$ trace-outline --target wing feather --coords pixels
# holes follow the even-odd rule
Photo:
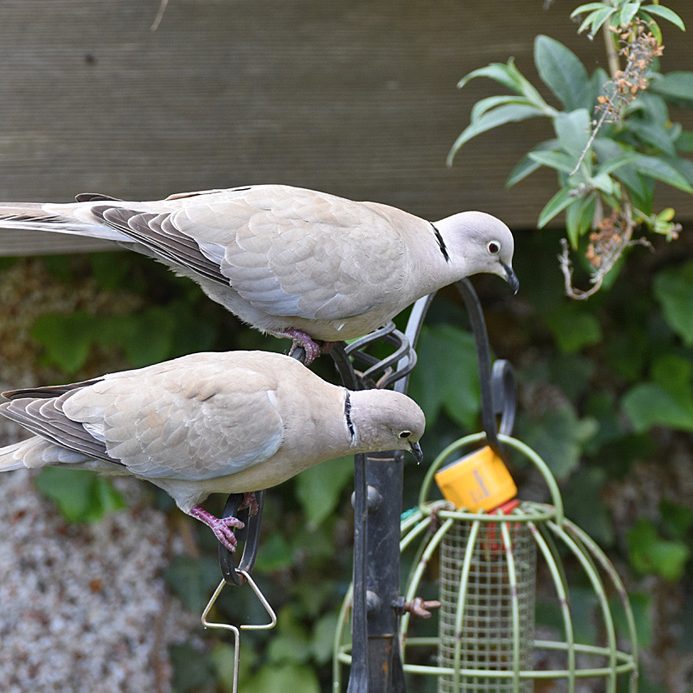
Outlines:
[[[107,378],[91,387],[77,392],[65,402],[64,408],[68,418],[98,427],[110,456],[121,461],[133,474],[147,478],[170,478],[182,480],[203,480],[235,473],[272,457],[280,447],[284,435],[283,422],[271,393],[277,388],[273,378],[259,371],[233,367],[224,372],[224,382],[219,382],[219,369],[203,365],[180,372],[174,370],[157,376],[140,375],[135,385],[129,378]]]
[[[293,187],[268,185],[176,197],[177,206],[163,208],[160,214],[133,209],[118,204],[94,206],[92,212],[110,226],[142,244],[167,263],[187,268],[214,282],[228,286],[252,306],[272,316],[322,320],[335,320],[362,314],[401,291],[409,279],[405,237],[420,220],[399,210],[381,205],[351,201],[323,193]]]

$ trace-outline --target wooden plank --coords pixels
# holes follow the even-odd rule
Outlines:
[[[532,37],[539,32],[554,36],[580,52],[590,69],[604,63],[602,45],[576,36],[564,2],[543,11],[539,0],[487,0],[483,3],[413,0],[322,2],[318,0],[171,0],[158,32],[148,30],[160,0],[4,0],[0,17],[0,199],[68,201],[80,191],[99,191],[128,198],[155,198],[176,191],[264,182],[280,182],[326,190],[349,197],[387,202],[434,219],[462,209],[483,209],[505,218],[514,228],[533,228],[537,212],[555,188],[552,174],[540,172],[513,190],[504,190],[505,175],[531,144],[552,135],[546,122],[535,120],[504,128],[467,145],[452,170],[445,167],[447,149],[467,122],[472,103],[495,88],[480,80],[458,93],[456,80],[475,67],[514,56],[521,69],[532,76]],[[664,69],[693,69],[693,61],[685,35],[668,26]],[[26,235],[26,252],[72,249],[75,239]],[[693,197],[667,192],[661,203],[673,204],[684,219],[693,219]],[[23,239],[1,233],[0,252],[21,252]],[[693,27],[693,6],[685,0],[669,2]],[[683,113],[687,127],[693,127],[693,116]]]
[[[77,252],[96,252],[122,250],[117,244],[97,239],[82,238],[73,236],[33,231],[29,232],[1,229],[0,234],[0,256],[27,256],[57,254],[67,254]]]

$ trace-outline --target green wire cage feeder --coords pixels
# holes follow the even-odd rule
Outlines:
[[[527,459],[542,476],[550,492],[551,504],[523,501],[508,509],[473,512],[457,509],[449,501],[429,499],[435,473],[458,457],[461,450],[484,443],[485,433],[464,437],[446,448],[432,464],[422,485],[418,507],[402,516],[400,548],[404,565],[410,566],[405,583],[405,601],[410,604],[422,593],[441,602],[437,615],[437,636],[427,620],[421,624],[426,633],[419,636],[408,612],[401,617],[399,636],[403,667],[412,691],[436,690],[440,693],[559,691],[605,691],[609,693],[637,690],[637,644],[634,620],[625,589],[613,565],[595,542],[580,528],[565,518],[559,489],[546,463],[532,449],[513,437],[498,435],[501,442]],[[595,642],[585,642],[576,626],[577,606],[571,598],[572,591],[586,583],[596,602],[597,624]],[[350,598],[348,594],[340,613],[335,643],[334,691],[342,691],[342,669],[351,663],[349,636]],[[550,630],[535,624],[537,595],[558,614],[557,626]],[[438,683],[421,681],[421,677],[434,677]]]

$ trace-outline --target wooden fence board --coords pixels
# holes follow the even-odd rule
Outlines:
[[[531,144],[551,135],[548,124],[537,119],[506,128],[468,144],[451,170],[444,165],[449,146],[467,122],[472,103],[495,88],[478,80],[460,93],[454,88],[458,79],[473,68],[514,55],[521,69],[532,75],[532,38],[538,31],[556,37],[580,52],[590,69],[603,62],[602,44],[579,38],[567,16],[574,3],[556,2],[545,12],[539,0],[436,1],[415,0],[170,0],[158,32],[149,30],[160,0],[4,0],[0,6],[0,199],[67,201],[78,191],[98,191],[124,197],[154,198],[176,191],[277,181],[326,190],[353,198],[383,201],[434,219],[462,209],[478,208],[497,214],[515,228],[533,228],[537,212],[555,189],[550,172],[540,172],[510,192],[502,186],[508,171]],[[0,233],[0,255],[79,249],[78,238]],[[686,35],[668,26],[664,69],[693,69],[693,60]],[[693,198],[668,192],[661,200],[675,205],[683,217],[693,220]],[[670,1],[693,28],[693,8],[688,0]]]

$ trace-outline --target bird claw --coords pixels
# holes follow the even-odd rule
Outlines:
[[[210,528],[219,542],[230,552],[234,552],[237,545],[237,541],[233,529],[242,529],[245,525],[242,521],[232,516],[224,518],[219,518],[213,515],[199,506],[195,506],[191,510],[189,514],[205,524]]]
[[[217,518],[217,524],[210,526],[217,540],[230,552],[234,552],[237,545],[237,541],[233,529],[241,529],[245,526],[243,522],[234,517],[227,518]]]
[[[302,361],[304,365],[308,365],[321,355],[321,346],[306,333],[301,330],[293,328],[289,328],[277,334],[277,336],[286,337],[292,339],[292,347],[290,353],[291,354],[299,347],[303,349],[305,357]]]
[[[247,507],[248,511],[249,517],[253,517],[257,515],[259,511],[259,506],[254,492],[245,492],[241,503],[238,507],[236,512],[239,512]]]

